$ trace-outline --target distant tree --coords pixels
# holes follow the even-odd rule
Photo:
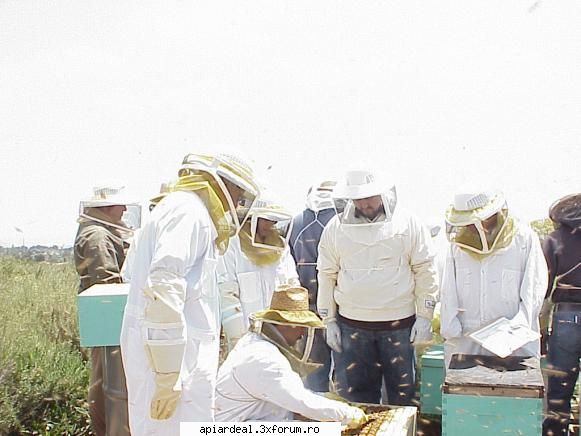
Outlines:
[[[548,218],[540,219],[531,221],[530,224],[531,228],[536,232],[541,242],[546,238],[546,236],[554,230],[554,225],[552,221]]]

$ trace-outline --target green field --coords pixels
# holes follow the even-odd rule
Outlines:
[[[9,257],[0,257],[0,289],[2,318],[0,337],[0,435],[32,434],[45,435],[83,435],[90,434],[87,402],[88,370],[87,354],[80,348],[76,313],[77,275],[72,264],[57,264],[41,263]]]

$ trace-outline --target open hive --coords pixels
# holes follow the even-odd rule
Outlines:
[[[359,404],[354,404],[364,410],[368,417],[368,422],[359,428],[355,429],[349,429],[342,431],[342,435],[346,436],[351,435],[374,436],[389,435],[415,435],[415,423],[416,407],[394,407],[377,405]]]

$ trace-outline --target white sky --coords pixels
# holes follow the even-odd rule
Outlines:
[[[528,220],[543,217],[553,199],[581,189],[581,2],[574,0],[489,0],[391,1],[291,0],[238,1],[0,0],[0,197],[4,206],[0,219],[0,244],[72,244],[75,232],[79,198],[89,195],[93,185],[104,180],[122,180],[144,199],[157,191],[160,182],[174,176],[184,153],[214,150],[232,152],[255,162],[259,170],[271,165],[270,182],[296,212],[301,209],[308,186],[322,175],[336,175],[346,168],[379,168],[397,182],[400,202],[424,218],[441,217],[459,185],[489,184],[504,190],[515,213]]]

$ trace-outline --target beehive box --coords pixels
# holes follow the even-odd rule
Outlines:
[[[427,348],[421,357],[420,394],[420,411],[422,414],[437,415],[441,415],[442,411],[442,393],[441,389],[444,381],[444,354],[443,345],[439,344]]]
[[[501,434],[529,435],[539,436],[542,430],[542,405],[544,390],[539,360],[533,357],[528,358],[513,356],[503,359],[493,356],[454,355],[446,373],[442,401],[443,411],[442,434],[450,436],[467,435],[471,436]]]
[[[77,308],[79,324],[80,338],[80,345],[84,347],[111,346],[119,345],[123,315],[129,289],[129,284],[125,283],[123,284],[102,284],[94,285],[79,294],[77,298]]]

